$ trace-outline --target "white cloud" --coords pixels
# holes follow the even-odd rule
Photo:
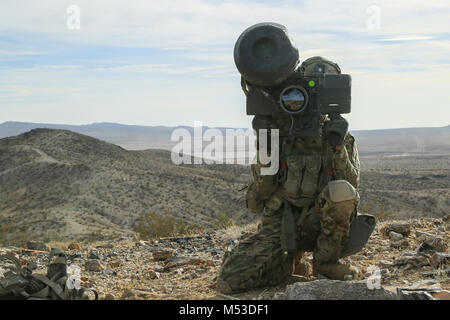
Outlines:
[[[398,36],[400,37],[396,37],[379,39],[377,41],[383,42],[398,41],[413,41],[424,40],[428,40],[433,39],[433,37],[427,36]]]
[[[0,96],[7,104],[1,106],[0,120],[14,120],[68,122],[114,121],[141,124],[192,124],[196,117],[207,125],[240,126],[250,121],[244,113],[245,100],[239,85],[239,75],[235,69],[232,52],[235,40],[243,30],[254,23],[265,21],[279,22],[287,26],[300,50],[301,59],[316,55],[322,55],[338,62],[343,71],[353,74],[353,91],[354,111],[349,117],[357,129],[368,128],[411,126],[416,123],[444,125],[450,116],[447,106],[450,102],[448,90],[449,74],[450,26],[448,22],[450,2],[434,0],[362,1],[278,1],[270,2],[185,0],[181,1],[113,0],[76,0],[81,9],[81,29],[72,31],[66,28],[67,6],[73,3],[57,0],[1,0],[0,36],[15,38],[14,45],[0,40],[0,56],[4,62],[0,72]],[[89,57],[90,45],[118,48],[151,47],[160,49],[171,59],[155,58],[150,55],[135,61],[136,57],[119,55],[111,58]],[[367,8],[375,3],[380,9],[380,29],[366,29]],[[44,63],[31,59],[42,54],[53,55]],[[7,62],[16,60],[25,61],[24,65]],[[423,113],[423,106],[428,103],[427,112]],[[76,56],[76,52],[83,52],[82,58]],[[51,61],[55,56],[62,61]],[[74,50],[72,58],[68,52]]]

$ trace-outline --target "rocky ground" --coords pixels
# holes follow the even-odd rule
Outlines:
[[[224,253],[239,243],[239,240],[255,231],[256,224],[245,227],[232,227],[225,230],[217,231],[191,236],[164,238],[153,241],[139,241],[135,239],[123,237],[105,242],[88,243],[28,243],[28,249],[12,247],[0,248],[0,253],[11,252],[19,256],[24,265],[29,261],[35,261],[39,268],[37,272],[45,273],[48,256],[47,250],[51,247],[58,247],[64,250],[72,265],[80,266],[82,286],[97,288],[101,299],[273,299],[339,299],[352,297],[372,299],[395,298],[396,288],[404,288],[408,294],[414,292],[416,298],[432,297],[449,300],[450,281],[448,277],[450,258],[448,244],[450,237],[450,215],[441,219],[433,218],[425,218],[379,223],[367,245],[361,252],[345,259],[358,267],[362,276],[356,281],[337,282],[326,280],[319,280],[307,273],[294,278],[300,283],[290,284],[286,283],[274,288],[265,288],[231,296],[223,295],[215,291],[215,281]],[[366,295],[359,292],[367,287],[366,282],[368,278],[373,278],[377,273],[381,274],[381,284],[386,291],[369,291]],[[309,254],[302,262],[306,267],[312,258]],[[0,269],[0,275],[6,269]]]

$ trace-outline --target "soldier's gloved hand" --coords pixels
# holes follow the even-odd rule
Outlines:
[[[326,122],[324,130],[325,130],[325,134],[329,144],[334,150],[338,146],[343,145],[344,139],[348,129],[348,124],[347,120],[343,118],[340,114],[330,114],[330,121]]]

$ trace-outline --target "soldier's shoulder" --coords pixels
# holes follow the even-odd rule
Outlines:
[[[346,135],[344,140],[349,143],[354,143],[356,141],[355,136],[350,132],[352,131],[348,131]]]

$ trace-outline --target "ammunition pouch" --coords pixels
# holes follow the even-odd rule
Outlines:
[[[287,158],[287,177],[284,183],[285,195],[290,198],[314,198],[318,191],[319,177],[322,163],[321,156],[316,154],[305,155],[302,154],[298,155],[292,155]]]

